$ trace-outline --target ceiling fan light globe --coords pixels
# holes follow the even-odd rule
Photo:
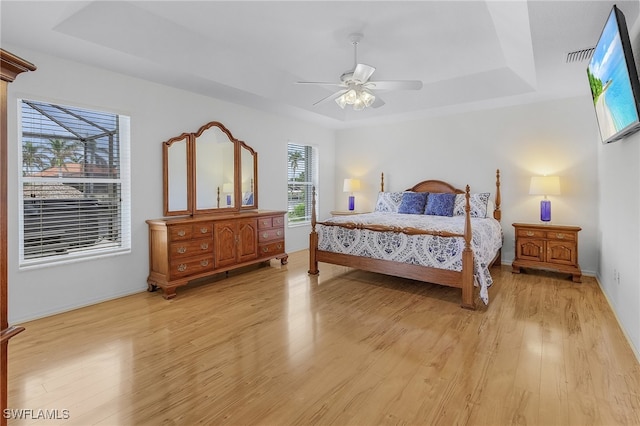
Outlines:
[[[346,104],[347,104],[344,93],[343,95],[342,95],[335,99],[335,102],[342,108],[340,109],[344,109]]]
[[[373,103],[375,101],[375,97],[372,93],[367,90],[362,90],[361,95],[360,93],[360,98],[364,103],[366,107],[370,107]]]
[[[362,99],[357,99],[353,104],[353,109],[357,111],[363,110],[366,106]]]
[[[343,95],[347,104],[354,104],[358,98],[358,94],[357,93],[354,89],[351,89],[348,91]]]

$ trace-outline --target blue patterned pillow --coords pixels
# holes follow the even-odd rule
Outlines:
[[[379,192],[375,208],[375,212],[384,212],[397,213],[400,204],[402,200],[403,192]]]
[[[487,217],[488,210],[488,204],[490,196],[490,193],[472,193],[470,196],[470,217],[485,218]],[[464,207],[465,209],[465,194],[457,194],[455,202],[454,213],[455,216],[464,216],[465,214]]]
[[[398,213],[413,214],[423,214],[427,200],[428,193],[424,192],[404,192],[402,198],[402,200],[398,209]]]
[[[445,216],[453,216],[453,211],[456,197],[456,193],[431,193],[428,198],[424,214],[430,215]]]

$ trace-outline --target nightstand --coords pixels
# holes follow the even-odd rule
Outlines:
[[[354,211],[345,210],[347,211],[340,210],[338,211],[332,211],[329,213],[333,216],[351,215],[368,213],[370,212],[359,211],[353,210]]]
[[[581,282],[581,272],[578,262],[578,233],[581,227],[538,224],[532,224],[514,223],[515,233],[515,258],[512,264],[512,273],[520,273],[523,267],[542,269],[548,269],[571,274],[574,282]]]

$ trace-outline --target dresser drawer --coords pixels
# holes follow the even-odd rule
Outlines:
[[[268,256],[270,255],[284,253],[284,241],[278,241],[267,244],[260,244],[258,250],[258,256],[262,257],[263,256]]]
[[[258,235],[258,241],[259,243],[277,240],[282,240],[284,237],[284,228],[274,228],[276,229],[259,230]]]
[[[273,227],[273,217],[260,217],[258,220],[258,229],[262,229],[271,228]]]
[[[517,232],[517,236],[519,237],[532,238],[544,238],[546,233],[544,233],[546,232],[541,230],[525,229],[518,229]]]
[[[192,235],[192,225],[182,225],[178,226],[173,226],[169,227],[169,231],[170,241],[176,241],[187,240],[191,239]]]
[[[547,238],[554,240],[563,241],[575,241],[576,239],[577,234],[572,232],[565,232],[557,231],[559,232],[553,231],[554,232],[549,231],[551,232],[547,232]]]
[[[204,255],[213,252],[213,241],[210,239],[194,239],[192,240],[174,242],[170,244],[170,259],[174,259]]]
[[[201,224],[178,225],[169,227],[170,240],[171,242],[200,238],[211,238],[212,235],[213,225],[212,223],[199,223]]]
[[[201,223],[199,224],[194,224],[192,231],[192,238],[211,238],[213,234],[213,223]]]
[[[274,216],[270,217],[262,217],[258,219],[258,227],[259,229],[263,229],[275,227],[283,227],[284,225],[284,216]]]
[[[187,258],[171,262],[170,275],[172,279],[184,277],[201,273],[212,271],[214,264],[213,255],[197,258]]]

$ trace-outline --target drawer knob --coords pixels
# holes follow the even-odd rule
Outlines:
[[[266,220],[264,220],[263,223],[263,225],[268,225],[268,221]]]
[[[200,231],[202,234],[206,234],[208,232],[208,228],[204,227],[202,227],[201,226]]]
[[[202,265],[203,267],[208,265],[209,263],[209,262],[206,258],[205,260],[201,260],[200,263],[201,267]]]
[[[533,236],[536,234],[532,231],[527,231],[526,234],[528,236]]]
[[[179,254],[183,254],[186,253],[187,249],[186,247],[179,247],[177,250],[177,251]]]
[[[208,243],[203,243],[205,242],[201,243],[200,247],[202,247],[200,248],[204,250],[208,249]]]
[[[177,268],[177,269],[179,272],[183,272],[187,269],[187,265],[185,264],[180,264]]]
[[[562,239],[566,236],[562,233],[557,233],[556,236],[558,239]]]
[[[184,229],[180,229],[179,231],[178,229],[177,235],[181,237],[185,236],[186,235],[186,231]]]
[[[277,247],[278,249],[282,249],[282,244],[278,244]]]
[[[269,251],[268,248],[269,247],[263,247],[262,251],[265,253],[267,253]]]
[[[281,236],[282,235],[282,231],[278,230],[280,231],[277,231],[276,235],[277,233],[277,236]]]
[[[268,233],[263,233],[263,238],[268,238]]]

